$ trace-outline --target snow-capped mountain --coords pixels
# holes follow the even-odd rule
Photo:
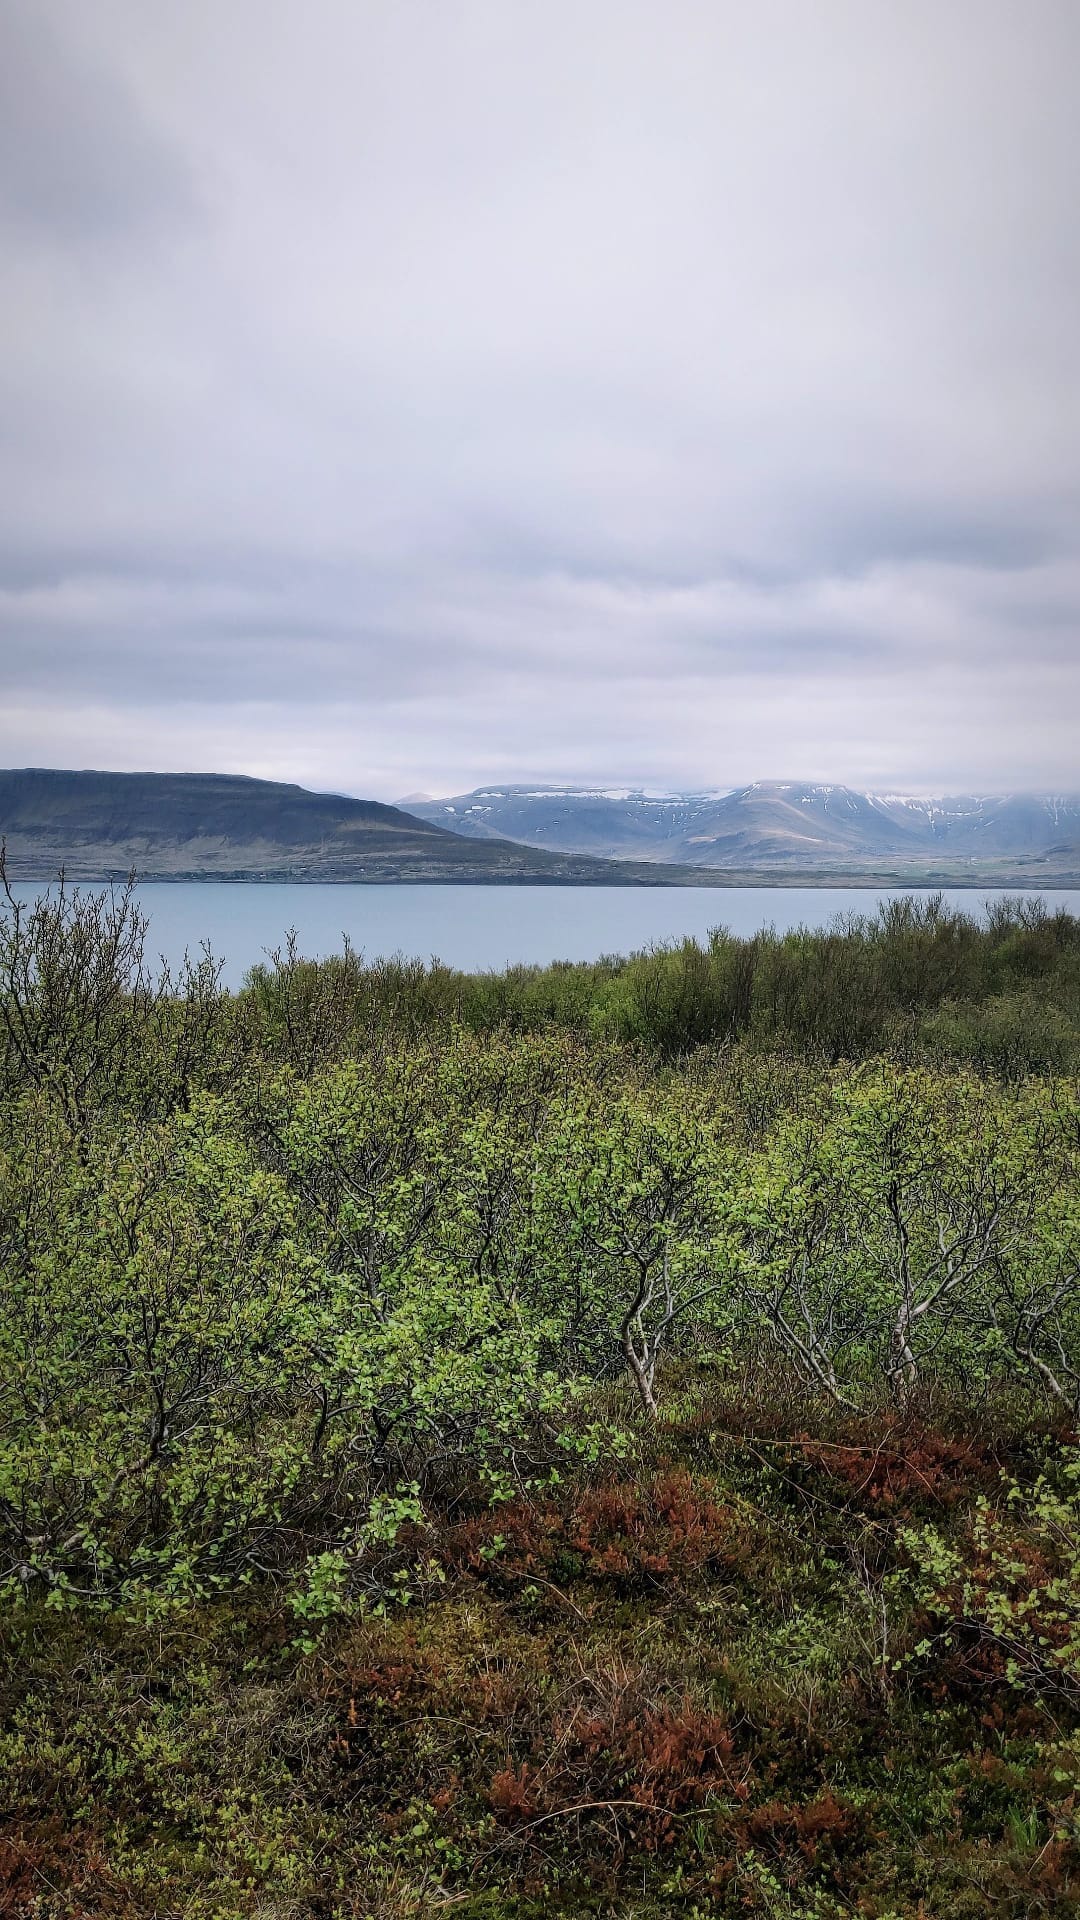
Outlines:
[[[508,839],[557,851],[718,867],[844,864],[1023,861],[1027,865],[1075,863],[1080,842],[1080,794],[1021,794],[916,798],[900,794],[860,792],[842,785],[760,781],[741,788],[669,793],[641,788],[495,786],[446,799],[409,803],[409,812],[469,837]]]

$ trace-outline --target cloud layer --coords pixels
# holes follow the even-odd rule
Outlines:
[[[0,245],[4,352],[0,360],[0,760],[22,763],[239,770],[383,797],[517,778],[722,785],[774,774],[933,789],[1080,785],[1080,238],[1075,90],[1080,24],[1074,0],[638,0],[234,0],[157,9],[133,0],[0,0]]]

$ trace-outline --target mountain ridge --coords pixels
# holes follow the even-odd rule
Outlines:
[[[859,790],[835,782],[757,781],[743,787],[701,789],[665,793],[641,787],[489,786],[442,800],[416,803],[417,815],[479,840],[491,835],[549,849],[722,868],[749,865],[780,868],[825,859],[862,863],[889,860],[1021,861],[1074,865],[1080,846],[1080,794],[956,794],[930,798]]]
[[[863,794],[831,783],[758,782],[747,788],[672,795],[631,788],[488,788],[452,801],[415,802],[416,811],[245,775],[142,773],[28,768],[0,770],[0,830],[12,879],[50,879],[62,867],[73,881],[109,882],[134,870],[141,880],[342,881],[352,883],[542,884],[622,886],[853,885],[1047,886],[1080,884],[1080,802],[1073,796],[991,796],[962,805]]]
[[[0,769],[0,830],[12,879],[49,879],[62,867],[72,880],[106,882],[135,871],[141,879],[341,880],[356,883],[559,884],[679,885],[677,873],[530,848],[488,836],[482,844],[381,802],[231,774],[117,773],[93,769]]]

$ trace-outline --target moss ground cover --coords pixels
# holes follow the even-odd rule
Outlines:
[[[380,1563],[381,1599],[340,1593],[314,1626],[279,1587],[172,1610],[167,1619],[26,1605],[5,1616],[0,1881],[6,1911],[45,1915],[400,1915],[441,1913],[908,1915],[1068,1913],[1075,1908],[1080,1869],[1075,1456],[1052,1432],[1018,1428],[1015,1409],[986,1409],[976,1426],[867,1415],[849,1427],[792,1396],[782,1414],[732,1401],[713,1392],[689,1422],[663,1420],[633,1459],[491,1510],[479,1489],[398,1528]]]

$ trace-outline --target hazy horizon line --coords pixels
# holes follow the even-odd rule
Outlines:
[[[126,778],[234,779],[291,787],[314,794],[367,801],[400,809],[486,795],[494,797],[512,794],[541,798],[565,795],[613,799],[686,800],[719,800],[756,789],[810,789],[844,792],[882,801],[895,800],[933,801],[1080,798],[1080,786],[1026,786],[931,788],[886,781],[860,787],[837,779],[767,776],[731,784],[698,783],[681,786],[632,781],[488,780],[448,793],[431,793],[421,790],[383,801],[366,789],[304,785],[301,781],[229,768],[205,769],[174,767],[121,768],[102,766],[66,767],[40,764],[0,768],[0,774],[37,773],[100,774]]]

